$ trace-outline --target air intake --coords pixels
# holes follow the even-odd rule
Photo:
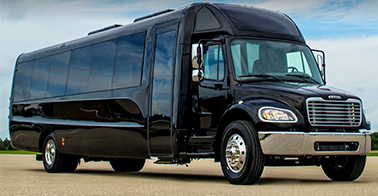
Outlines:
[[[349,99],[345,101],[338,101],[324,100],[321,98],[307,98],[307,109],[308,117],[310,125],[315,126],[350,127],[355,127],[360,125],[361,121],[361,102],[356,99]]]

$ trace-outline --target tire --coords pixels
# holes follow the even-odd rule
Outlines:
[[[366,162],[366,155],[362,156],[338,156],[334,158],[331,158],[321,165],[324,172],[331,180],[336,181],[352,181],[357,179],[360,177],[364,170]]]
[[[135,172],[139,171],[143,168],[145,163],[145,159],[116,159],[110,161],[110,164],[115,172]]]
[[[264,168],[265,159],[261,149],[257,131],[254,127],[251,122],[247,121],[234,121],[227,126],[224,132],[222,137],[220,157],[221,163],[221,167],[224,175],[228,181],[232,184],[253,184],[260,179]]]
[[[44,141],[42,158],[44,167],[46,172],[50,173],[69,172],[73,172],[76,170],[79,160],[79,159],[73,156],[71,156],[59,153],[56,143],[56,139],[52,133],[46,137]]]

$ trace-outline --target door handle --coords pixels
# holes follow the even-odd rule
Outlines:
[[[214,85],[215,89],[217,89],[221,90],[223,86],[223,85],[220,81],[219,83],[215,83]]]

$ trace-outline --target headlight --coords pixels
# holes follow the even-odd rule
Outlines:
[[[365,120],[367,124],[371,124],[371,122],[365,110],[363,110],[364,116],[365,116]]]
[[[366,130],[371,130],[371,122],[365,110],[363,110],[364,118],[365,116],[366,128],[365,126]]]
[[[258,113],[260,120],[261,120],[265,122],[284,123],[296,123],[298,120],[295,114],[291,111],[286,109],[271,107],[263,107],[261,108],[260,108]]]

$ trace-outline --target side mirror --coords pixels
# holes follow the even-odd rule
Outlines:
[[[325,53],[324,51],[312,49],[313,54],[316,56],[316,60],[318,65],[321,72],[321,74],[324,84],[326,84],[326,73],[325,66],[326,68],[325,59]]]
[[[202,62],[203,57],[202,56],[202,52],[201,52],[203,47],[202,44],[192,44],[192,70],[193,68],[192,74],[192,78],[193,82],[199,82],[203,80]]]

